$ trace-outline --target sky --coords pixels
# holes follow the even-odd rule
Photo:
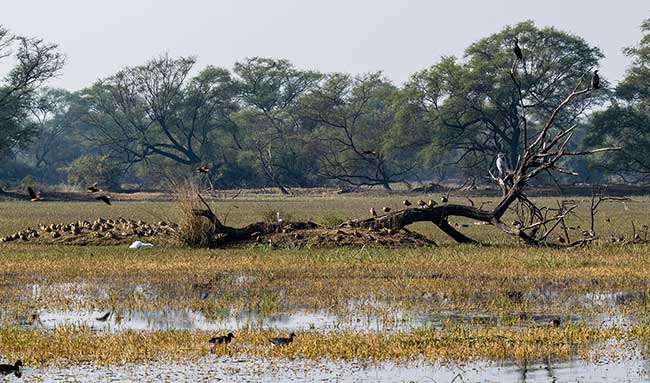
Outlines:
[[[67,64],[61,76],[49,85],[74,90],[88,86],[97,79],[111,75],[126,66],[139,65],[156,56],[167,53],[173,56],[197,55],[199,68],[209,65],[231,68],[236,61],[255,56],[289,59],[298,68],[332,72],[362,73],[381,70],[393,83],[402,84],[413,73],[433,65],[444,55],[460,55],[469,44],[518,22],[531,19],[539,26],[551,26],[583,37],[591,44],[600,47],[606,56],[601,65],[601,74],[614,83],[622,78],[630,61],[622,52],[623,47],[636,45],[641,38],[640,25],[643,19],[650,17],[650,2],[646,0],[547,0],[541,1],[517,0],[428,0],[211,0],[107,0],[0,0],[0,23],[14,33],[36,37],[58,44],[67,57]]]

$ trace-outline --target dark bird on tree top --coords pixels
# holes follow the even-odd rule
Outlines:
[[[523,60],[523,56],[521,48],[519,46],[517,37],[515,37],[514,49],[513,47],[513,49],[516,56],[518,60]]]
[[[36,202],[44,200],[41,198],[40,191],[39,193],[35,193],[33,189],[30,187],[28,187],[28,192],[30,196],[32,202]]]
[[[108,205],[111,205],[110,198],[110,196],[106,195],[102,195],[95,198],[96,199],[102,201]]]
[[[209,343],[218,344],[227,344],[231,342],[232,338],[234,338],[233,332],[232,334],[231,332],[227,334],[228,335],[214,337],[209,340]]]
[[[598,74],[598,70],[595,70],[592,78],[592,82],[591,84],[593,89],[599,89],[600,87],[600,79]]]
[[[97,183],[96,182],[87,188],[87,190],[90,194],[91,193],[99,192],[100,190],[97,185]]]

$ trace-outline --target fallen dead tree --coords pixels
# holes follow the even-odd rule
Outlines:
[[[522,143],[516,166],[512,170],[504,168],[497,160],[498,174],[489,173],[491,178],[501,191],[500,201],[490,210],[485,210],[482,206],[476,207],[472,201],[467,205],[445,203],[437,205],[429,204],[425,206],[411,207],[366,219],[348,221],[339,227],[396,232],[416,222],[428,222],[433,224],[458,243],[476,243],[476,241],[462,233],[449,223],[449,217],[462,217],[490,224],[507,234],[518,238],[528,245],[534,246],[551,241],[551,233],[555,230],[566,230],[565,218],[573,213],[576,204],[560,204],[556,207],[539,207],[525,195],[526,187],[529,181],[540,175],[557,173],[577,175],[574,171],[563,166],[562,161],[567,158],[621,149],[617,147],[606,147],[583,151],[570,151],[570,146],[576,126],[555,127],[557,116],[578,97],[586,97],[596,88],[583,76],[564,100],[551,111],[546,122],[533,132],[529,130],[521,82],[518,77],[517,68],[518,60],[514,61],[510,73],[515,87]],[[304,230],[315,229],[319,226],[312,222],[257,222],[242,228],[234,228],[223,225],[216,215],[201,198],[207,209],[196,209],[193,214],[204,217],[212,222],[216,241],[226,242],[248,240],[253,236],[282,232],[284,230]],[[587,243],[596,238],[594,228],[583,238],[571,243],[567,235],[563,243],[568,246]],[[517,219],[510,224],[504,222],[503,217],[509,210],[515,212]]]

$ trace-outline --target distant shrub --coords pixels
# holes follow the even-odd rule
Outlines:
[[[107,158],[107,156],[95,155],[84,155],[73,161],[67,169],[68,178],[68,182],[73,185],[78,185],[83,187],[97,182],[102,188],[110,190],[119,189],[119,182],[122,172],[118,165]]]
[[[211,238],[214,234],[214,229],[211,223],[206,219],[193,214],[193,210],[204,208],[198,196],[199,189],[196,184],[186,180],[184,183],[175,187],[177,194],[179,228],[178,233],[179,240],[186,245],[196,247],[205,247],[210,244]]]

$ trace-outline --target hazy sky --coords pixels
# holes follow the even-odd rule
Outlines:
[[[532,18],[538,26],[550,25],[583,37],[591,44],[598,45],[606,55],[600,72],[610,80],[616,81],[621,78],[629,61],[621,52],[623,47],[636,44],[641,37],[639,26],[643,19],[650,17],[650,0],[593,1],[581,0],[474,0],[435,1],[413,0],[390,1],[382,0],[215,0],[211,1],[187,0],[182,1],[160,0],[0,0],[0,23],[15,33],[44,38],[59,45],[69,58],[63,75],[50,84],[75,90],[88,85],[98,78],[110,75],[125,66],[141,64],[152,57],[166,52],[172,55],[198,55],[200,68],[209,64],[231,68],[235,61],[252,56],[263,56],[290,59],[297,67],[327,71],[341,71],[355,73],[383,70],[387,77],[397,83],[403,82],[414,72],[432,65],[443,55],[459,55],[472,42],[499,30],[506,25]]]

